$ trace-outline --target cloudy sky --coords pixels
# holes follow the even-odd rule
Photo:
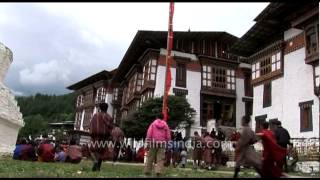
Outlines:
[[[50,94],[61,94],[69,92],[66,87],[78,81],[103,70],[111,70],[117,67],[138,30],[161,30],[166,31],[168,23],[169,3],[0,3],[0,41],[13,51],[13,61],[5,80],[5,84],[17,95],[30,95],[38,92]],[[175,3],[175,12],[173,20],[173,29],[179,31],[187,31],[190,27],[190,31],[226,31],[238,37],[242,36],[254,24],[253,20],[269,3]]]

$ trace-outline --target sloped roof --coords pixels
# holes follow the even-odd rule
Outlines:
[[[283,31],[287,30],[291,25],[291,20],[296,17],[300,15],[309,9],[314,7],[319,6],[318,2],[313,2],[299,3],[295,2],[289,3],[283,3],[275,2],[270,4],[254,19],[257,23],[251,27],[231,48],[230,51],[234,54],[247,57],[257,51],[261,49],[269,43],[273,41],[277,40],[277,38],[283,38]]]
[[[103,80],[111,80],[114,74],[116,73],[117,69],[113,69],[115,70],[109,71],[104,70],[100,72],[86,78],[74,84],[67,87],[67,89],[72,90],[76,90],[86,86],[90,84],[92,84],[98,81]]]
[[[124,56],[119,66],[118,65],[118,70],[113,79],[113,82],[119,82],[123,80],[125,74],[130,68],[136,62],[143,52],[149,48],[155,49],[166,48],[167,46],[167,31],[151,31],[139,30],[135,36]],[[237,41],[238,37],[232,35],[226,32],[220,31],[174,31],[174,39],[185,39],[192,40],[211,39],[215,39],[229,42],[233,43]]]

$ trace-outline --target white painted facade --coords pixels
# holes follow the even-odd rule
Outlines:
[[[176,69],[170,67],[172,80],[171,81],[171,86],[169,94],[173,95],[173,88],[185,89],[188,90],[188,94],[186,97],[192,108],[196,111],[193,125],[191,126],[190,135],[194,135],[192,134],[197,130],[199,134],[202,128],[200,124],[200,107],[201,85],[202,87],[201,80],[201,76],[202,76],[201,72],[192,71],[188,70],[186,72],[186,88],[176,86]],[[244,96],[244,79],[236,78],[236,92],[237,96],[236,103],[236,128],[240,128],[241,117],[245,114],[245,105],[242,99]],[[160,97],[164,94],[165,71],[165,66],[159,65],[157,67],[156,83],[154,93],[154,97]],[[172,51],[172,56],[177,57],[186,57],[191,59],[191,61],[199,61],[196,55],[192,54],[175,51]],[[214,127],[216,130],[215,121],[213,120],[208,122],[207,128],[209,132]],[[166,55],[166,50],[161,48],[160,55]],[[184,137],[186,133],[185,130],[179,130]],[[252,66],[241,63],[246,67],[250,67]]]
[[[314,84],[313,69],[312,65],[305,64],[305,47],[284,55],[284,73],[282,77],[272,81],[272,95],[271,106],[263,109],[263,85],[254,86],[254,99],[253,104],[252,127],[255,128],[255,117],[261,115],[267,114],[267,121],[270,119],[277,118],[282,122],[282,126],[287,129],[292,137],[297,138],[304,138],[319,137],[319,99],[314,93]],[[313,99],[312,112],[312,118],[313,130],[306,132],[300,132],[300,110],[299,103],[302,102],[309,101]],[[284,40],[287,40],[301,33],[301,30],[294,29],[290,29],[284,33]]]
[[[10,49],[6,47],[0,42],[0,154],[5,153],[5,154],[12,153],[15,147],[16,142],[18,134],[20,128],[24,126],[22,115],[13,94],[3,83],[5,76],[10,65],[12,61],[12,53]]]

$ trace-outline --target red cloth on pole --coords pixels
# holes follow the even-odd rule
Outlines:
[[[171,85],[171,79],[172,81],[170,66],[171,62],[171,52],[173,45],[173,33],[172,22],[174,10],[174,3],[172,2],[170,2],[169,21],[168,29],[167,48],[166,67],[166,75],[164,91],[163,100],[163,107],[162,112],[164,117],[163,118],[166,122],[168,118],[168,107],[167,103],[168,95]]]

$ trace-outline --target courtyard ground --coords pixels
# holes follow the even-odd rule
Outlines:
[[[100,172],[91,172],[92,162],[84,159],[80,164],[55,163],[30,162],[13,160],[10,158],[5,158],[0,160],[0,177],[31,177],[29,178],[41,177],[102,177],[100,178],[111,177],[117,178],[124,177],[145,177],[142,172],[143,172],[143,164],[139,163],[118,163],[114,165],[110,162],[105,162],[102,164],[102,168]],[[203,170],[195,170],[191,169],[192,166],[188,165],[185,169],[181,168],[174,168],[170,167],[164,169],[164,177],[181,177],[192,178],[190,177],[198,178],[207,177],[214,178],[233,177],[233,169],[231,168],[221,167],[213,171]],[[255,173],[249,169],[245,169],[240,173],[240,177],[256,177]],[[295,173],[289,175],[292,177],[311,177],[310,175]],[[155,177],[154,174],[150,177]],[[319,177],[319,174],[316,175]]]

